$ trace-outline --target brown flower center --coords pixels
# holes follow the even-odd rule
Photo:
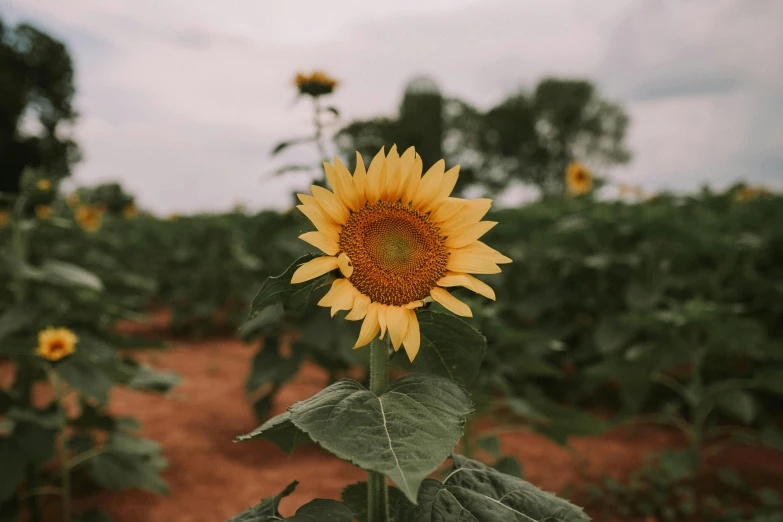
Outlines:
[[[349,279],[354,286],[373,301],[388,305],[400,306],[427,297],[437,281],[445,275],[448,258],[448,251],[437,227],[429,221],[428,217],[400,203],[379,202],[364,207],[350,216],[340,235],[340,249],[350,257],[353,271]]]
[[[65,345],[63,341],[61,340],[56,340],[49,343],[49,351],[52,355],[56,355],[65,350]]]

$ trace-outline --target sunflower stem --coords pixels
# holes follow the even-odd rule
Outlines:
[[[385,340],[376,339],[371,342],[370,371],[370,391],[379,397],[388,386],[389,378],[389,337]],[[374,472],[368,472],[368,522],[388,522],[389,518],[388,493],[388,487],[385,475]]]

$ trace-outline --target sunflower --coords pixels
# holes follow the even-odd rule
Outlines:
[[[51,183],[48,179],[42,178],[37,181],[36,184],[37,189],[43,192],[48,192],[51,188]]]
[[[468,306],[448,292],[445,287],[463,286],[490,299],[495,299],[495,293],[487,284],[469,274],[491,274],[500,272],[498,265],[512,260],[477,240],[497,223],[480,221],[492,206],[489,199],[465,200],[449,196],[458,180],[459,166],[445,172],[445,161],[439,160],[422,177],[422,160],[412,147],[399,156],[395,145],[386,156],[382,148],[366,169],[361,155],[357,153],[356,170],[352,176],[343,163],[335,157],[334,165],[324,162],[326,176],[334,191],[312,185],[312,195],[298,194],[301,203],[298,207],[314,224],[318,231],[303,233],[300,238],[327,254],[301,265],[292,276],[292,284],[305,282],[337,269],[338,274],[327,294],[317,304],[331,309],[332,317],[339,310],[349,310],[346,320],[364,320],[354,349],[365,345],[379,335],[382,339],[388,330],[395,351],[403,345],[412,362],[420,347],[420,332],[415,310],[431,300],[436,301],[455,314],[469,317],[473,314]]]
[[[315,71],[308,75],[301,73],[295,75],[294,82],[300,93],[316,97],[323,95],[332,93],[339,82],[322,71]]]
[[[36,205],[34,209],[35,214],[39,219],[46,220],[50,218],[52,214],[52,208],[48,205]]]
[[[748,186],[744,186],[738,190],[736,194],[736,199],[740,201],[750,201],[755,199],[761,196],[766,194],[766,190],[762,188]]]
[[[123,216],[127,219],[135,219],[139,213],[138,209],[135,204],[131,203],[124,206],[122,210]]]
[[[79,226],[86,231],[91,232],[95,232],[101,227],[103,214],[103,210],[96,205],[82,205],[77,208],[75,216],[76,221]]]
[[[10,221],[10,214],[7,210],[0,209],[0,229],[5,228],[8,224]]]
[[[566,172],[566,184],[570,193],[576,195],[582,195],[588,192],[592,189],[593,178],[592,174],[585,166],[578,162],[573,162],[568,165]]]
[[[65,328],[55,328],[49,327],[39,332],[38,337],[38,345],[36,349],[36,354],[50,361],[57,361],[75,352],[75,345],[78,340],[77,336],[70,330]]]
[[[70,194],[66,199],[66,203],[69,208],[75,208],[79,206],[80,202],[80,198],[79,194],[74,192],[75,193]]]

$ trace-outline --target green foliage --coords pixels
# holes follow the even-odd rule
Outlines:
[[[295,481],[288,486],[278,495],[264,499],[259,504],[232,518],[227,522],[274,522],[278,521],[295,522],[309,522],[313,521],[324,522],[351,522],[354,518],[354,511],[346,504],[338,501],[326,499],[316,499],[300,507],[294,516],[283,518],[278,509],[281,499],[291,494],[299,483]]]
[[[585,522],[590,520],[583,510],[551,494],[542,491],[524,480],[503,474],[478,462],[454,454],[452,470],[443,482],[433,479],[425,479],[419,492],[417,506],[402,498],[397,506],[396,522],[457,522],[473,520],[478,522],[548,520],[567,522]]]

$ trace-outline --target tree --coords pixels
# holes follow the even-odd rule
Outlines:
[[[0,19],[0,192],[16,193],[22,173],[27,168],[36,168],[45,172],[51,179],[60,179],[70,175],[72,165],[79,159],[78,145],[69,137],[62,134],[61,128],[63,124],[73,123],[77,116],[72,104],[74,94],[73,67],[71,59],[64,44],[30,25],[21,24],[13,28],[6,27]]]
[[[543,79],[532,93],[516,92],[485,113],[458,98],[444,98],[431,80],[416,79],[407,86],[397,119],[385,117],[352,122],[338,133],[336,139],[341,154],[353,165],[355,149],[371,158],[383,145],[388,149],[394,142],[402,150],[413,144],[425,160],[425,167],[444,156],[448,165],[461,164],[458,194],[470,186],[479,186],[491,193],[500,192],[514,182],[535,185],[545,195],[563,193],[565,169],[570,162],[576,160],[598,169],[628,162],[631,156],[623,144],[629,119],[620,106],[602,98],[593,84],[585,80],[550,79]]]

